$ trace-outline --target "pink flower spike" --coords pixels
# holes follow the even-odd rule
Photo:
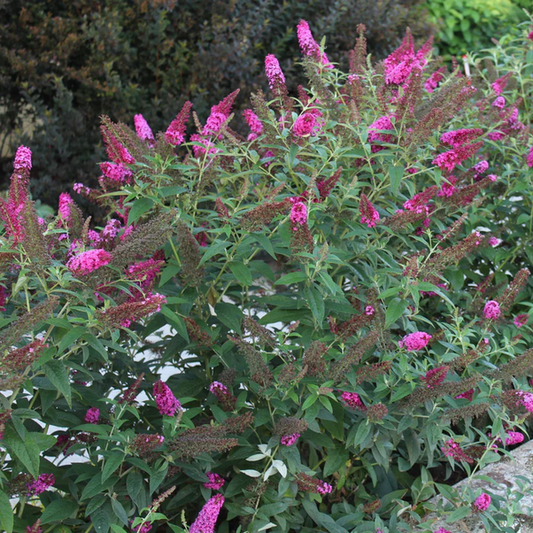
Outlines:
[[[531,147],[527,156],[526,160],[527,164],[529,167],[533,167],[533,147]]]
[[[464,392],[456,396],[455,395],[455,399],[467,399],[468,401],[472,401],[474,392],[474,389],[470,389],[470,390]]]
[[[441,67],[436,71],[428,78],[424,84],[424,88],[425,88],[427,92],[431,93],[437,88],[439,83],[441,82],[444,77],[444,72],[446,71],[446,67]]]
[[[485,318],[491,320],[496,320],[501,316],[501,312],[500,307],[498,302],[494,300],[489,300],[485,305],[483,313]]]
[[[429,342],[432,338],[432,335],[424,332],[415,332],[408,335],[404,336],[402,340],[398,343],[400,348],[404,348],[408,351],[418,351],[422,349],[427,346]]]
[[[366,406],[365,406],[357,393],[353,392],[343,392],[341,395],[341,399],[346,405],[348,407],[352,409],[362,410],[366,410]]]
[[[456,189],[455,185],[457,181],[457,178],[453,176],[449,176],[446,178],[449,183],[443,183],[440,190],[437,192],[437,196],[441,197],[445,197],[448,198],[452,196]]]
[[[333,486],[328,483],[324,481],[320,481],[316,488],[317,492],[322,495],[328,494],[332,492],[333,490]]]
[[[482,493],[481,495],[477,497],[473,505],[474,511],[481,512],[482,512],[488,509],[490,505],[491,501],[491,496],[485,493]]]
[[[15,156],[14,162],[13,164],[15,172],[26,171],[30,171],[32,167],[32,153],[30,149],[26,147],[21,145],[17,150]]]
[[[221,509],[224,504],[225,499],[222,494],[217,494],[209,499],[207,503],[203,507],[196,519],[190,527],[189,533],[214,533],[217,520]]]
[[[505,440],[505,446],[509,446],[522,443],[524,440],[524,436],[522,433],[514,431],[508,431],[507,433],[507,437]]]
[[[55,478],[53,474],[40,474],[37,480],[33,481],[27,485],[28,491],[33,495],[38,495],[48,490],[52,486],[53,486],[55,482]]]
[[[153,394],[156,400],[156,405],[161,415],[174,416],[177,410],[181,410],[181,405],[167,385],[159,379],[154,385],[153,390]]]
[[[295,444],[300,436],[300,433],[294,433],[294,434],[282,436],[280,440],[281,444],[285,446],[291,446]]]
[[[510,72],[505,75],[499,78],[492,83],[491,86],[495,93],[498,95],[502,94],[505,89],[508,82],[513,73],[511,72]]]
[[[492,106],[497,108],[499,109],[503,109],[505,106],[506,102],[505,97],[501,96],[499,96],[492,102]]]
[[[269,83],[269,87],[273,89],[278,85],[285,84],[285,77],[277,59],[273,54],[268,54],[265,59],[265,72]]]
[[[395,129],[391,119],[397,117],[393,114],[380,117],[368,126],[368,141],[371,145],[371,151],[375,153],[386,148],[375,143],[377,142],[382,143],[391,143],[395,137],[394,133]],[[391,134],[386,133],[382,133],[382,131],[391,131]]]
[[[426,383],[426,387],[432,389],[436,387],[441,384],[445,379],[448,371],[448,367],[442,366],[429,370],[424,376],[419,379]]]
[[[243,115],[252,133],[251,134],[255,135],[254,139],[261,134],[263,130],[263,125],[258,116],[250,109],[243,110]],[[248,140],[253,140],[252,138]]]
[[[137,526],[133,526],[133,524],[135,520],[130,521],[131,525],[131,529],[133,533],[149,533],[152,529],[152,525],[149,523],[145,522],[144,524],[140,524]]]
[[[307,221],[307,207],[303,202],[299,201],[295,201],[292,206],[290,215],[290,219],[293,224],[304,225]]]
[[[225,484],[225,480],[219,475],[215,473],[211,472],[207,472],[206,475],[208,477],[209,481],[203,484],[204,487],[208,489],[214,490],[218,490]]]
[[[151,145],[155,140],[152,130],[144,118],[142,114],[136,114],[134,117],[134,123],[137,135],[141,140],[148,141]]]
[[[165,133],[165,140],[170,144],[174,146],[182,144],[185,139],[186,125],[188,121],[192,105],[191,101],[186,101],[181,110],[174,120],[169,125]]]
[[[375,227],[377,222],[380,218],[379,213],[368,199],[365,194],[361,194],[360,200],[360,204],[361,224],[366,224],[370,228]]]
[[[519,314],[514,318],[513,322],[515,326],[519,328],[526,324],[527,323],[529,319],[529,315],[527,314]]]
[[[294,135],[298,137],[303,137],[316,136],[320,131],[320,126],[318,122],[315,114],[307,112],[301,115],[294,122],[292,130]]]
[[[310,29],[308,22],[302,19],[297,26],[297,36],[302,53],[313,58],[321,63],[328,68],[333,68],[325,53],[321,53],[320,47],[314,38]]]
[[[482,129],[477,128],[475,129],[461,129],[448,132],[441,135],[440,141],[445,144],[451,145],[453,149],[461,146],[473,140],[478,137],[483,133]]]
[[[495,247],[497,246],[501,243],[500,239],[497,238],[493,236],[492,236],[488,239],[488,243],[491,247]]]
[[[99,419],[100,415],[100,410],[97,408],[93,407],[89,409],[88,410],[84,419],[86,423],[93,424],[98,424]]]
[[[102,249],[95,249],[83,252],[71,258],[66,265],[74,275],[86,275],[110,263],[112,259],[112,254]]]
[[[61,218],[66,222],[68,222],[70,218],[70,206],[74,204],[74,202],[69,193],[61,193],[59,197],[59,201],[58,212]]]

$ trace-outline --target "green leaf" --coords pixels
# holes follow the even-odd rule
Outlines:
[[[112,509],[115,515],[124,525],[128,525],[128,517],[126,511],[121,503],[116,499],[111,499]]]
[[[318,326],[321,327],[324,319],[325,313],[325,309],[324,298],[320,292],[316,288],[312,287],[306,287],[304,290],[304,295],[307,301],[309,307]]]
[[[124,458],[124,454],[120,452],[114,452],[106,458],[102,473],[101,479],[103,483],[115,472],[122,462]]]
[[[73,501],[65,499],[57,499],[59,500],[54,500],[48,505],[46,507],[41,517],[41,523],[44,524],[61,521],[68,518],[76,512],[78,508],[78,504]]]
[[[308,277],[305,272],[293,272],[283,276],[275,282],[275,285],[288,285],[306,280]]]
[[[39,448],[30,434],[27,434],[24,440],[10,427],[8,426],[5,431],[3,442],[8,446],[11,453],[17,457],[33,477],[37,478],[39,474],[40,458],[40,452]]]
[[[65,398],[69,407],[72,408],[71,388],[65,364],[60,361],[54,360],[48,362],[43,366],[43,370],[46,376],[54,386]]]
[[[379,294],[379,298],[383,300],[390,297],[395,295],[402,290],[402,286],[398,285],[398,286],[387,289]]]
[[[309,395],[304,402],[304,403],[302,406],[302,411],[305,411],[310,407],[317,401],[318,397],[316,394],[312,394],[314,395]]]
[[[408,302],[404,299],[394,298],[389,304],[386,312],[385,329],[389,328],[396,320],[402,316],[404,312],[408,305]]]
[[[323,475],[327,477],[328,476],[338,471],[344,466],[348,459],[348,452],[345,450],[337,448],[332,449],[334,450],[327,450],[327,458],[324,467]]]
[[[397,166],[393,165],[389,165],[389,172],[391,192],[394,196],[397,192],[401,183],[404,171],[404,165]]]
[[[167,473],[169,464],[170,463],[166,462],[157,470],[151,472],[150,477],[150,483],[149,490],[152,495],[162,483]]]
[[[327,514],[320,512],[317,507],[315,502],[311,501],[307,499],[303,499],[302,502],[304,508],[310,518],[318,525],[324,528],[331,533],[349,533],[346,529],[339,525],[334,521],[332,517]]]
[[[111,530],[115,533],[127,533],[123,528],[115,524],[111,524]]]
[[[405,397],[411,393],[414,387],[411,383],[405,383],[399,388],[395,390],[393,394],[391,399],[391,403],[393,403]]]
[[[2,530],[8,533],[12,533],[14,521],[13,516],[13,511],[11,507],[8,495],[1,491],[0,492],[0,525],[2,526]]]
[[[159,286],[160,287],[164,286],[166,283],[178,273],[180,269],[178,265],[173,263],[171,264],[170,264],[162,271],[160,279]]]
[[[136,471],[132,471],[128,476],[126,480],[127,489],[128,495],[132,498],[138,494],[141,489],[143,481],[141,474]]]
[[[165,187],[160,187],[158,190],[159,195],[164,198],[170,196],[175,196],[187,191],[187,189],[181,186],[169,186]]]
[[[69,347],[79,339],[83,334],[87,332],[87,329],[84,327],[75,327],[66,333],[61,340],[58,347],[57,354],[58,355],[62,354],[65,349]]]
[[[319,273],[319,276],[322,280],[331,293],[332,294],[337,294],[335,293],[344,294],[340,286],[335,283],[331,276],[326,272],[321,270]]]
[[[114,515],[111,504],[108,500],[106,503],[97,509],[91,514],[90,518],[91,522],[94,527],[95,533],[106,533],[109,531]]]
[[[218,319],[231,330],[240,333],[242,320],[244,319],[244,315],[238,306],[232,304],[226,303],[218,303],[215,307],[215,311]]]
[[[85,517],[91,516],[89,515],[102,505],[104,504],[107,499],[107,495],[101,494],[99,494],[92,498],[88,505],[87,505],[85,513]]]
[[[446,520],[447,523],[452,523],[462,519],[471,514],[471,510],[469,506],[465,506],[458,509],[457,509],[450,514]]]
[[[238,282],[245,286],[250,286],[252,283],[252,276],[250,270],[247,266],[240,262],[233,262],[228,265],[231,271],[235,277]]]
[[[118,478],[116,475],[108,479],[104,482],[102,482],[101,477],[101,472],[97,472],[99,473],[93,477],[85,487],[82,493],[81,497],[81,501],[93,497],[114,485]]]
[[[420,456],[421,452],[420,443],[416,432],[412,430],[406,430],[403,434],[404,440],[407,448],[409,459],[411,468],[416,462]]]
[[[127,225],[129,226],[134,223],[145,213],[151,209],[154,205],[154,201],[148,198],[140,198],[134,202],[129,212]]]
[[[181,317],[172,311],[167,305],[161,307],[161,313],[172,321],[172,324],[176,329],[178,333],[182,338],[188,342],[190,342],[189,336],[186,328],[185,323]]]
[[[201,259],[199,265],[200,266],[210,259],[212,256],[222,254],[227,247],[230,246],[230,243],[225,241],[221,242],[216,240],[212,245],[208,247]]]
[[[265,234],[257,233],[252,235],[261,245],[266,252],[275,260],[277,260],[277,258],[273,247],[272,244]]]

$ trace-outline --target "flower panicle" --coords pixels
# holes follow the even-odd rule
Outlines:
[[[328,350],[328,348],[326,344],[320,341],[313,341],[305,351],[303,357],[303,364],[307,366],[307,374],[311,376],[323,376],[326,367],[326,363],[324,357]]]
[[[139,388],[144,378],[145,374],[143,371],[130,386],[118,401],[119,405],[124,403],[129,404],[133,403],[138,393]]]
[[[346,379],[346,376],[353,366],[359,363],[364,354],[374,347],[378,341],[379,337],[379,331],[375,330],[371,330],[354,344],[350,345],[342,358],[331,365],[328,374],[328,379],[334,380],[334,383],[339,383]]]
[[[523,268],[515,275],[513,279],[509,284],[499,299],[502,312],[507,313],[516,299],[519,294],[523,289],[527,283],[530,275],[529,269]]]
[[[185,135],[187,123],[189,119],[192,107],[192,103],[190,101],[186,101],[175,119],[171,122],[166,131],[164,136],[167,143],[171,144],[173,146],[181,145],[185,140]]]
[[[324,495],[332,492],[333,488],[330,484],[301,472],[295,475],[295,479],[298,486],[298,490],[303,492],[307,492]]]
[[[191,317],[184,317],[185,325],[188,333],[191,340],[197,343],[200,347],[209,348],[213,343],[211,336],[207,332],[202,330],[198,323]]]
[[[240,220],[242,226],[248,231],[255,231],[271,223],[273,219],[280,215],[287,215],[291,208],[290,200],[286,199],[278,202],[272,201],[264,202],[246,213]]]
[[[244,329],[262,345],[264,346],[268,346],[273,349],[277,344],[277,340],[275,334],[267,328],[260,325],[257,321],[250,317],[246,316],[243,322]]]
[[[156,293],[151,293],[144,295],[140,294],[125,303],[96,312],[103,323],[112,328],[124,327],[127,328],[134,322],[141,320],[161,310],[161,306],[166,303],[166,299],[163,295]]]
[[[228,335],[228,339],[236,345],[239,351],[245,358],[251,375],[251,379],[262,386],[267,387],[272,383],[273,377],[271,371],[265,362],[260,352],[254,348],[251,344],[245,341],[241,338],[237,336],[232,336]]]
[[[236,408],[237,399],[232,393],[227,386],[222,383],[218,381],[214,381],[210,386],[210,392],[215,395],[218,400],[221,404],[224,410],[228,411],[232,411]]]
[[[371,381],[375,380],[378,376],[386,374],[391,370],[392,366],[392,361],[383,361],[366,365],[359,368],[356,373],[356,383],[360,384],[367,381]]]
[[[130,446],[132,451],[141,457],[145,457],[149,455],[162,445],[165,439],[164,436],[157,434],[136,434]]]

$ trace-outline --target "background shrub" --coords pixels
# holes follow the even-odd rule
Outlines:
[[[32,184],[34,192],[43,201],[56,206],[58,194],[79,180],[95,184],[94,163],[104,159],[97,126],[101,113],[129,124],[134,113],[143,113],[155,129],[162,129],[187,99],[192,101],[199,116],[205,120],[211,105],[236,88],[241,88],[244,103],[252,90],[265,86],[263,59],[268,52],[276,53],[291,80],[300,76],[294,22],[304,17],[322,34],[328,35],[327,51],[333,60],[346,63],[346,54],[355,41],[357,23],[366,23],[373,54],[381,58],[397,45],[409,21],[416,36],[427,36],[429,28],[421,11],[419,0],[340,0],[332,2],[264,0],[255,3],[247,0],[209,2],[164,0],[113,0],[97,3],[85,0],[71,2],[7,0],[0,7],[0,144],[4,155],[1,166],[5,189],[15,146],[29,141],[23,133],[29,124],[33,125],[32,145],[34,157]],[[233,126],[238,129],[244,124],[238,115]],[[296,86],[291,83],[289,90],[295,95]]]
[[[432,530],[425,513],[433,509],[453,522],[476,512],[490,532],[512,518],[513,507],[503,498],[468,486],[457,495],[447,484],[458,474],[473,477],[484,464],[498,460],[505,447],[524,439],[525,421],[533,407],[530,383],[533,356],[527,299],[531,285],[524,255],[507,262],[498,251],[498,236],[518,225],[513,204],[515,173],[523,172],[530,136],[528,128],[509,128],[504,137],[523,149],[507,161],[485,161],[491,135],[510,122],[508,115],[493,117],[493,94],[456,73],[446,74],[430,58],[429,45],[416,51],[408,33],[400,49],[374,67],[368,66],[363,34],[352,56],[348,73],[330,67],[322,51],[303,26],[304,69],[309,80],[296,99],[288,96],[281,68],[273,55],[267,61],[271,93],[252,96],[251,134],[243,139],[228,127],[236,92],[214,106],[205,124],[185,142],[187,106],[167,131],[154,136],[137,116],[137,133],[104,117],[102,130],[108,157],[98,189],[77,185],[76,192],[98,203],[107,214],[104,228],[90,224],[68,194],[61,197],[59,213],[41,222],[26,190],[31,163],[28,149],[18,149],[8,200],[1,201],[4,315],[0,337],[2,379],[13,393],[1,396],[2,469],[0,515],[4,530],[65,526],[74,531],[149,531],[152,525],[177,532],[217,531],[390,531]],[[438,492],[451,502],[427,503]],[[18,497],[14,519],[8,497]]]
[[[453,56],[459,57],[469,52],[477,52],[491,45],[491,39],[498,38],[527,18],[522,8],[531,8],[530,0],[427,0],[426,7],[430,14],[430,18],[437,29],[435,37],[438,53],[448,60]]]

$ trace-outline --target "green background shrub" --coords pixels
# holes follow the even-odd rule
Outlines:
[[[476,52],[491,45],[491,39],[499,37],[517,25],[520,21],[525,20],[526,16],[521,8],[531,8],[531,2],[527,0],[428,0],[425,5],[430,14],[430,18],[437,29],[435,37],[438,53],[442,55],[447,59],[454,55],[459,57],[469,52]]]

